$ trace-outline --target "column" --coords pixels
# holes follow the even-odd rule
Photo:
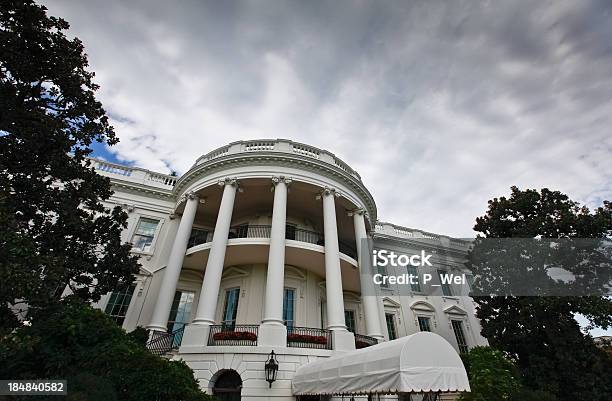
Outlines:
[[[348,331],[345,324],[343,295],[337,227],[335,204],[335,197],[340,195],[334,189],[326,188],[322,191],[323,208],[325,251],[326,293],[327,316],[328,322],[328,329],[332,331],[334,350],[344,351],[355,349],[354,340],[354,335]]]
[[[264,318],[260,327],[258,340],[260,345],[281,346],[286,346],[286,337],[287,331],[283,321],[283,299],[284,281],[286,214],[287,204],[287,188],[291,180],[284,177],[273,177],[274,193],[273,210],[266,284],[264,307]]]
[[[360,273],[361,298],[364,309],[364,314],[366,326],[366,334],[377,339],[379,342],[384,341],[384,336],[380,326],[380,319],[378,307],[378,298],[376,295],[373,281],[370,272],[369,265],[365,264],[369,262],[369,255],[361,253],[367,251],[367,247],[363,250],[363,242],[368,238],[366,229],[364,216],[365,212],[360,209],[352,213],[353,217],[359,267]]]
[[[167,331],[167,324],[179,277],[191,232],[194,219],[199,201],[198,197],[193,193],[188,193],[185,198],[185,206],[174,241],[166,268],[153,312],[151,322],[146,328],[157,331]]]
[[[215,323],[215,315],[227,244],[235,197],[238,184],[236,179],[227,178],[218,183],[223,187],[223,192],[208,259],[195,317],[192,323],[185,330],[182,346],[201,346],[207,343],[210,326]]]

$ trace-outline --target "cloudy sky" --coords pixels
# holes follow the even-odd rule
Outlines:
[[[72,33],[83,40],[100,89],[99,96],[112,118],[121,142],[109,151],[97,149],[101,156],[155,170],[185,172],[198,156],[231,141],[260,138],[288,138],[330,150],[359,171],[378,204],[380,220],[455,236],[473,236],[474,217],[484,214],[488,199],[509,193],[509,186],[555,188],[592,207],[612,197],[612,1],[475,2],[393,1],[258,1],[100,2],[48,0],[49,11],[70,21]]]

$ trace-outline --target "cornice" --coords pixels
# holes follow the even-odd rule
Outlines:
[[[407,238],[397,237],[386,234],[371,233],[373,240],[383,240],[398,245],[410,245],[417,248],[438,251],[442,254],[460,257],[461,258],[465,258],[468,252],[467,247],[464,251],[445,246],[440,242],[436,240],[425,238]],[[426,240],[424,241],[418,241],[420,240]]]
[[[351,175],[342,169],[329,163],[297,154],[269,151],[271,152],[243,153],[225,155],[195,166],[179,178],[174,188],[175,196],[186,190],[191,183],[208,174],[235,167],[258,165],[273,166],[295,167],[318,173],[329,178],[339,180],[356,193],[366,205],[372,228],[376,220],[376,205],[371,194],[363,184],[360,179]]]
[[[173,201],[175,198],[173,191],[154,187],[132,182],[124,181],[113,178],[111,178],[111,183],[112,187],[119,188],[127,192],[138,193],[144,194],[151,195],[159,199],[165,200],[169,200]]]

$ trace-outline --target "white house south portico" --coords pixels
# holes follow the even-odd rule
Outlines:
[[[431,261],[439,268],[461,270],[467,246],[465,242],[377,221],[375,201],[355,171],[334,155],[321,149],[280,139],[235,142],[200,157],[188,172],[179,178],[98,161],[98,170],[111,178],[115,191],[112,202],[125,206],[131,216],[124,240],[134,243],[134,252],[141,254],[142,269],[133,288],[108,295],[98,304],[128,330],[143,325],[152,331],[150,349],[186,361],[205,390],[222,398],[219,385],[233,382],[242,399],[294,399],[291,382],[297,369],[311,362],[423,331],[431,331],[441,336],[458,351],[483,343],[470,299],[447,293],[432,298],[416,290],[408,296],[396,296],[390,287],[377,289],[378,296],[372,296],[374,283],[359,276],[365,262],[360,253],[365,238],[401,251],[418,248],[423,239],[438,241],[437,247],[451,257]],[[264,366],[272,350],[278,362],[278,373],[271,387],[265,379]]]

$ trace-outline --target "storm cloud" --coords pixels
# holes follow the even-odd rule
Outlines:
[[[186,171],[200,155],[234,140],[262,138],[287,138],[331,150],[359,172],[376,199],[381,220],[455,236],[472,236],[475,217],[484,214],[488,199],[509,193],[509,186],[557,189],[592,207],[612,197],[612,3],[608,1],[519,1],[507,2],[477,1],[327,1],[267,1],[95,2],[54,0],[45,2],[51,13],[71,22],[71,33],[83,40],[100,89],[99,96],[112,118],[121,142],[110,150],[121,160],[156,171]]]

